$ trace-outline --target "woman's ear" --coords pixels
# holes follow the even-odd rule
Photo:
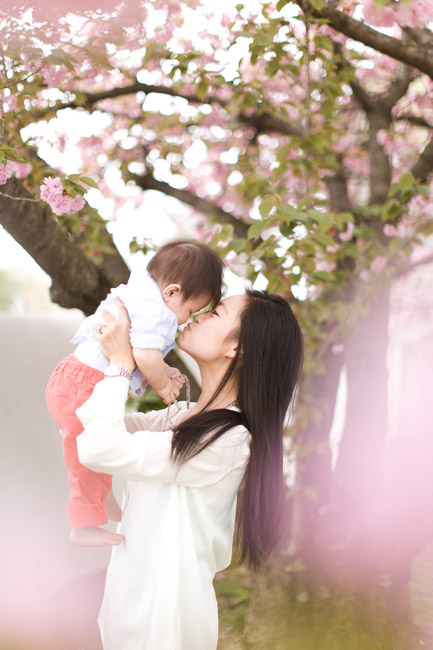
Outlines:
[[[233,345],[230,345],[228,350],[225,355],[228,358],[233,358],[236,356],[238,349],[238,345],[237,343],[233,343]],[[242,351],[241,351],[239,356],[242,356]]]

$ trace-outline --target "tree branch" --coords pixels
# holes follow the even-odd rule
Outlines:
[[[126,283],[129,277],[130,271],[118,250],[110,234],[106,228],[106,223],[95,210],[91,209],[89,205],[85,204],[84,208],[80,212],[80,217],[83,219],[87,218],[94,228],[98,229],[98,245],[104,250],[101,254],[102,258],[102,264],[98,266],[99,272],[104,275],[110,287],[116,286],[122,283]],[[28,158],[35,163],[40,171],[47,175],[52,175],[56,176],[60,173],[48,165],[45,160],[41,158],[33,147],[26,145]],[[70,234],[74,242],[78,243],[71,232]]]
[[[79,96],[79,98],[69,102],[58,101],[55,105],[45,110],[41,109],[35,113],[38,116],[43,116],[49,111],[56,111],[68,108],[82,108],[89,109],[96,103],[105,99],[116,98],[140,92],[147,94],[154,93],[167,95],[176,98],[181,98],[193,103],[216,103],[224,107],[229,103],[228,100],[221,99],[213,96],[208,96],[201,99],[195,94],[179,92],[172,87],[159,85],[153,85],[142,83],[137,81],[129,85],[113,88],[98,92],[83,92],[78,89],[69,91]],[[84,102],[80,101],[80,97],[84,99]]]
[[[365,112],[367,114],[374,109],[374,98],[368,94],[360,84],[356,81],[353,80],[349,83],[355,98],[358,102],[361,107]],[[348,62],[347,65],[351,65]]]
[[[380,100],[388,110],[391,110],[394,106],[406,93],[410,84],[413,80],[412,75],[412,71],[410,67],[406,65],[401,66],[395,79],[387,91],[380,96]]]
[[[378,132],[382,130],[386,130],[390,127],[391,113],[379,109],[368,114],[369,126],[369,132],[368,149],[370,164],[369,184],[370,186],[370,204],[375,205],[384,203],[387,197],[391,183],[391,169],[389,156],[385,152],[382,146],[378,143],[377,138]]]
[[[425,182],[430,173],[433,171],[433,136],[427,144],[415,165],[412,167],[411,172],[416,179],[421,182]]]
[[[332,176],[328,176],[325,181],[329,193],[330,201],[330,207],[331,211],[336,213],[349,212],[349,213],[353,212],[353,207],[349,198],[347,184],[347,180],[342,165],[341,165]]]
[[[41,267],[53,280],[51,291],[52,299],[63,307],[80,309],[86,314],[92,313],[111,288],[105,276],[96,266],[73,242],[66,231],[52,216],[49,210],[42,203],[38,204],[12,200],[0,195],[0,222],[16,241],[22,245]],[[13,177],[5,184],[5,192],[16,197],[30,198],[30,194],[17,178]]]
[[[403,46],[400,40],[377,31],[364,23],[353,18],[343,11],[339,11],[329,2],[322,2],[320,10],[315,8],[308,0],[295,0],[302,10],[319,19],[326,19],[329,25],[337,31],[354,40],[373,48],[378,51],[415,68],[433,78],[433,57],[426,49],[408,45]]]
[[[40,119],[49,113],[68,108],[80,108],[89,110],[97,103],[106,99],[122,97],[139,92],[161,94],[176,98],[181,98],[195,104],[215,103],[223,107],[228,105],[230,101],[211,96],[200,99],[197,95],[177,91],[172,87],[152,85],[136,82],[130,85],[93,93],[82,92],[78,90],[70,92],[76,92],[79,97],[69,102],[58,102],[53,106],[46,109],[39,109],[34,112],[35,119]],[[266,113],[250,116],[240,113],[236,118],[242,123],[253,127],[260,131],[269,131],[291,136],[306,137],[302,130],[278,117]],[[85,101],[80,101],[81,97]]]
[[[405,275],[409,273],[415,269],[423,265],[430,264],[433,262],[433,252],[424,258],[420,259],[415,262],[408,264],[403,265],[398,268],[394,276],[394,278],[400,277]]]
[[[423,127],[429,129],[433,129],[433,124],[430,124],[426,119],[421,117],[408,114],[402,114],[393,117],[393,121],[406,121],[416,126]]]
[[[199,197],[189,190],[174,188],[164,181],[160,181],[154,178],[149,170],[143,177],[129,172],[125,177],[125,181],[132,180],[143,190],[149,190],[151,189],[159,191],[169,196],[174,197],[206,215],[213,216],[217,218],[220,223],[233,225],[235,237],[247,239],[249,224],[236,217],[210,201],[206,199]]]
[[[257,114],[248,116],[242,113],[238,115],[239,121],[254,128],[258,131],[275,132],[283,135],[294,136],[302,138],[305,138],[305,134],[303,130],[296,126],[288,123],[278,117],[265,113],[258,115]]]

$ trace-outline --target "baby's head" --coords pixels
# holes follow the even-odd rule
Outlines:
[[[178,239],[161,247],[148,264],[147,269],[159,286],[164,301],[168,308],[175,313],[179,324],[185,323],[192,313],[199,311],[209,304],[213,307],[220,302],[224,264],[217,254],[206,245],[186,240]]]

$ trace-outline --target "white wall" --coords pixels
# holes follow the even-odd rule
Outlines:
[[[69,341],[80,319],[77,314],[27,315],[15,316],[0,312],[0,519],[2,532],[0,536],[0,647],[6,638],[16,640],[31,638],[25,648],[52,648],[68,650],[82,643],[87,650],[98,647],[98,634],[95,622],[101,596],[104,571],[109,559],[110,548],[73,548],[68,541],[69,529],[66,511],[68,492],[67,472],[63,462],[61,438],[45,407],[45,386],[52,371],[61,358],[72,351]],[[75,644],[68,645],[70,638],[75,638]]]

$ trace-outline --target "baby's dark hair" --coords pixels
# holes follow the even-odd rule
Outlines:
[[[220,301],[224,267],[224,263],[218,255],[206,245],[188,240],[177,239],[162,246],[147,265],[147,270],[158,284],[180,284],[182,288],[183,301],[208,295],[211,308],[215,307]]]

